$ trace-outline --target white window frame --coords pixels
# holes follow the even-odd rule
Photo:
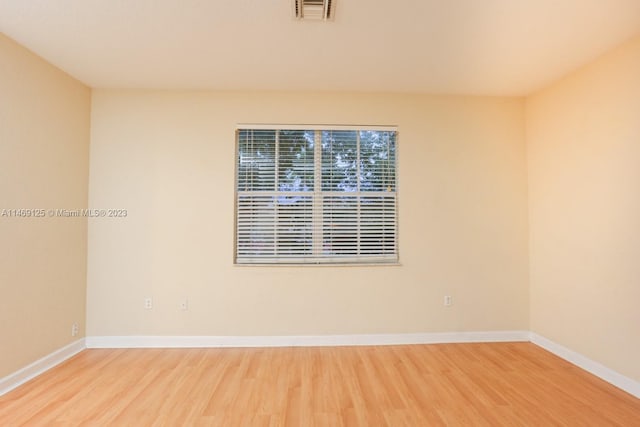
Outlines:
[[[399,263],[398,235],[398,126],[378,126],[322,125],[258,124],[238,124],[236,128],[234,157],[235,155],[234,204],[235,208],[234,245],[234,265],[332,265],[341,264],[345,265],[378,264],[384,265],[395,264]],[[312,215],[313,255],[287,256],[274,255],[269,257],[257,256],[238,256],[239,236],[239,195],[245,193],[252,193],[239,191],[239,132],[249,130],[271,130],[275,131],[286,130],[303,130],[316,132],[316,139],[314,145],[314,190],[309,192],[294,192],[277,190],[259,192],[266,197],[291,196],[299,195],[312,198]],[[356,131],[358,136],[358,158],[360,154],[359,131],[393,132],[395,137],[394,190],[389,192],[375,191],[331,192],[322,190],[322,145],[319,137],[322,131]],[[393,251],[387,254],[370,256],[360,254],[335,256],[323,254],[323,197],[355,197],[358,201],[363,197],[381,197],[380,193],[392,200],[392,213]],[[274,175],[277,183],[278,169],[277,150]],[[358,208],[358,225],[362,219],[362,214]],[[358,170],[359,175],[359,162],[356,161]]]

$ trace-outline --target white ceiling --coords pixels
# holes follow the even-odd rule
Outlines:
[[[336,0],[335,20],[330,22],[301,22],[293,20],[291,0],[0,0],[0,31],[90,86],[104,88],[135,88],[253,90],[328,90],[523,95],[545,86],[640,32],[640,0]]]

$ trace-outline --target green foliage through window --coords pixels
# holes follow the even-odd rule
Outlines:
[[[236,227],[236,263],[320,263],[393,262],[397,260],[396,132],[391,130],[271,129],[239,129],[237,134]]]

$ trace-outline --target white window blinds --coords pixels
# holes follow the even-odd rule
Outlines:
[[[236,240],[235,263],[380,263],[397,262],[396,129],[362,128],[317,129],[241,127],[237,132]]]

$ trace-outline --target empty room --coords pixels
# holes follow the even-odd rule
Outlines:
[[[640,0],[46,0],[0,0],[0,425],[205,426],[640,426]]]

